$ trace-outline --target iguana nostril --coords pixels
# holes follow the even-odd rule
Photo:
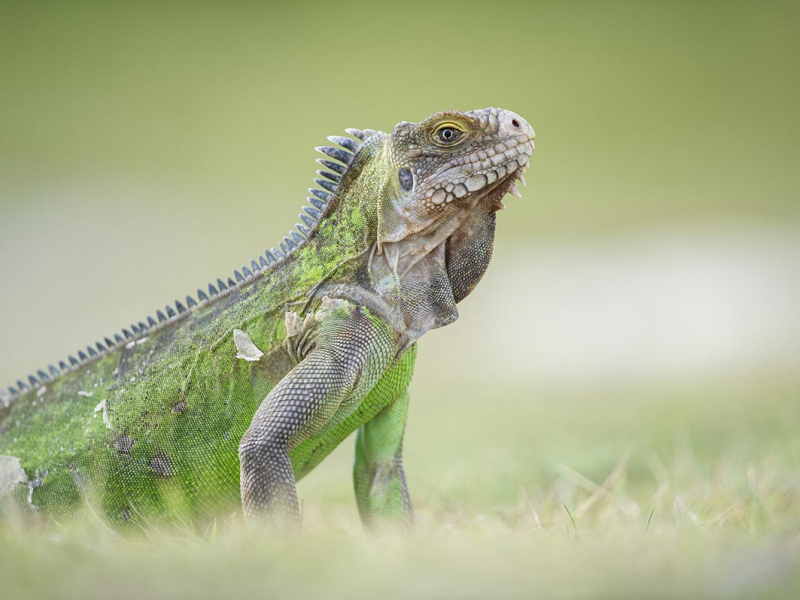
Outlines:
[[[503,110],[497,116],[497,133],[501,136],[507,136],[517,138],[524,136],[534,139],[534,133],[531,127],[525,119],[514,112]]]

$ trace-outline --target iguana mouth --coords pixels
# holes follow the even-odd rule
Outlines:
[[[526,186],[525,172],[530,165],[531,154],[526,155],[528,156],[520,155],[526,159],[524,163],[517,163],[518,166],[512,171],[507,173],[504,177],[500,178],[480,191],[479,203],[483,202],[487,202],[494,211],[505,210],[506,207],[502,199],[508,194],[521,198],[523,197],[516,185],[518,181],[524,186]]]
[[[469,175],[462,175],[444,185],[434,187],[425,193],[425,203],[432,207],[450,204],[470,195],[478,194],[482,197],[490,196],[499,202],[497,209],[503,208],[500,198],[507,193],[522,197],[515,184],[518,179],[525,185],[524,172],[529,165],[534,149],[534,135],[532,128],[529,134],[503,140],[490,147],[476,150],[467,155],[459,157],[442,169],[442,173],[446,173],[451,169],[462,169],[465,164],[471,171]],[[499,189],[504,190],[501,195],[495,198],[493,192]]]
[[[496,156],[503,156],[507,159],[488,171],[498,176],[498,182],[488,190],[487,196],[494,210],[502,210],[506,208],[501,199],[509,193],[519,198],[523,197],[515,184],[518,180],[526,187],[524,173],[530,165],[530,160],[535,149],[534,141],[535,135],[532,129],[530,134],[523,139],[519,137],[517,145],[511,145],[507,142],[495,145]],[[495,162],[494,157],[488,157],[487,161]],[[481,165],[487,164],[485,159]],[[505,177],[501,172],[505,170]]]
[[[506,207],[502,199],[509,193],[521,199],[522,195],[516,186],[516,182],[519,181],[525,186],[526,182],[524,175],[526,169],[529,164],[529,162],[524,165],[519,167],[503,179],[497,182],[486,191],[481,201],[487,201],[493,210],[497,211],[501,210],[505,210]]]

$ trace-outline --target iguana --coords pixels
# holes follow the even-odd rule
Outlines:
[[[413,515],[401,454],[417,340],[429,330],[452,323],[458,316],[456,305],[472,291],[489,265],[495,233],[495,215],[507,193],[519,194],[514,182],[522,180],[534,149],[534,130],[521,116],[506,110],[490,108],[469,112],[445,111],[417,123],[400,122],[391,133],[348,129],[349,137],[330,136],[336,147],[317,148],[325,157],[299,223],[281,243],[233,273],[140,322],[10,386],[0,409],[0,491],[6,507],[36,515],[35,520],[56,520],[88,510],[120,528],[127,522],[143,526],[157,518],[210,519],[240,502],[246,523],[300,524],[300,512],[295,484],[356,429],[354,478],[357,507],[367,528],[389,522],[411,523]]]

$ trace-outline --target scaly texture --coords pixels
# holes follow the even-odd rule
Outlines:
[[[240,502],[248,522],[292,526],[301,520],[295,484],[347,436],[358,429],[354,475],[357,503],[366,525],[411,521],[413,513],[402,464],[402,442],[417,341],[428,330],[454,322],[458,315],[455,305],[472,291],[489,265],[494,237],[496,212],[505,193],[514,193],[533,152],[533,130],[520,116],[500,109],[437,113],[419,124],[400,122],[391,134],[372,131],[347,130],[355,139],[333,136],[329,139],[342,148],[318,148],[327,157],[299,225],[276,247],[197,294],[113,336],[9,388],[0,401],[0,508],[48,521],[90,510],[120,527],[125,523],[143,526],[156,519],[209,520]]]

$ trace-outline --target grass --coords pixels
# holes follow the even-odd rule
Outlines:
[[[370,537],[361,531],[349,486],[351,444],[347,443],[299,486],[304,505],[305,531],[297,537],[277,541],[249,534],[235,515],[222,516],[212,529],[197,532],[185,523],[173,529],[157,528],[137,538],[119,538],[97,523],[72,523],[47,531],[21,531],[8,526],[0,533],[0,589],[5,597],[212,597],[254,594],[271,597],[458,598],[554,597],[733,597],[752,598],[791,597],[800,590],[800,440],[796,435],[800,417],[793,381],[765,383],[764,378],[715,384],[697,382],[657,389],[555,390],[457,388],[438,396],[433,371],[422,365],[407,437],[406,463],[417,508],[417,526],[411,533]]]

